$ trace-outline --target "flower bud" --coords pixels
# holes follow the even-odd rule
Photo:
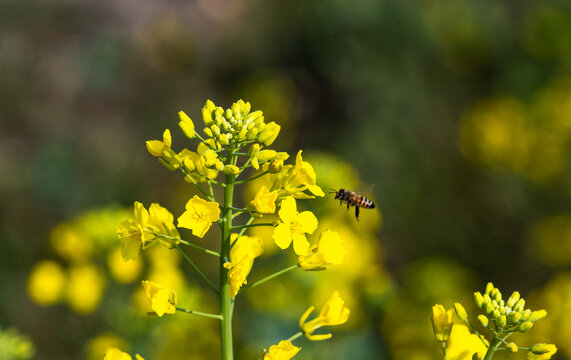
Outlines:
[[[502,327],[506,325],[507,321],[507,319],[505,315],[500,315],[497,321],[497,323],[498,327]]]
[[[244,103],[242,102],[244,101],[240,100],[236,103],[235,103],[231,106],[231,110],[233,114],[240,114],[241,110],[241,105]]]
[[[258,129],[259,128],[253,127],[247,131],[246,135],[246,139],[251,140],[253,140],[258,134]]]
[[[224,112],[224,117],[229,120],[232,119],[232,110],[230,109],[226,109],[225,114]]]
[[[557,350],[556,346],[552,344],[540,343],[536,344],[532,346],[530,351],[534,354],[539,355],[544,355],[550,353],[551,353],[552,356]],[[544,359],[550,359],[550,355],[549,357],[544,357]]]
[[[532,328],[533,324],[531,321],[526,321],[522,323],[521,323],[517,329],[517,331],[522,332],[522,333],[526,332]]]
[[[179,125],[179,126],[184,133],[188,138],[194,138],[195,136],[194,124],[190,118],[182,111],[178,112],[180,120]]]
[[[214,122],[212,118],[212,111],[210,110],[205,106],[202,110],[202,115],[204,124],[208,127],[209,126]]]
[[[474,294],[474,298],[475,302],[478,307],[478,308],[482,308],[482,307],[484,304],[484,299],[481,293],[479,292],[475,292]]]
[[[512,312],[508,315],[508,319],[507,319],[509,324],[513,324],[518,323],[522,316],[522,314],[518,312]]]
[[[459,303],[454,303],[454,308],[457,315],[461,320],[466,321],[468,317],[467,313],[464,307]]]
[[[511,343],[506,344],[506,346],[510,352],[514,353],[518,351],[518,347],[517,346],[514,342],[509,342]]]
[[[280,131],[281,127],[274,122],[270,122],[272,123],[267,124],[263,131],[258,135],[258,141],[262,143],[267,146],[271,145],[274,142],[278,135]]]
[[[528,320],[534,322],[546,317],[547,313],[545,309],[544,311],[543,309],[541,310],[532,312]]]
[[[487,327],[489,323],[489,322],[488,318],[484,315],[481,314],[477,317],[480,323],[483,327]]]
[[[493,284],[492,282],[488,282],[486,286],[486,288],[485,293],[489,295],[491,297],[493,296],[490,294],[494,288]]]
[[[502,299],[502,295],[499,289],[495,288],[492,292],[493,296],[492,297],[496,302],[500,303]]]
[[[526,321],[530,318],[532,313],[530,309],[527,309],[521,312],[521,321]]]
[[[220,136],[221,132],[220,133],[220,129],[216,124],[212,124],[210,128],[211,129],[213,134],[217,136]]]
[[[258,160],[264,162],[262,161],[267,161],[276,157],[277,153],[275,150],[271,150],[267,149],[265,150],[261,150],[257,155]]]
[[[224,174],[231,175],[237,175],[240,173],[240,169],[237,166],[233,165],[225,165],[223,168],[223,170]]]
[[[492,318],[495,320],[499,318],[500,316],[499,310],[495,309],[492,312]]]
[[[432,309],[432,315],[431,320],[436,341],[441,343],[446,342],[449,340],[450,335],[453,324],[452,319],[452,314],[451,309],[447,311],[441,304],[435,304]]]
[[[212,137],[213,135],[212,130],[210,128],[206,127],[203,130],[203,131],[208,137]]]
[[[229,139],[228,134],[225,133],[220,135],[219,140],[221,144],[226,146],[229,145]]]
[[[508,306],[511,308],[515,307],[514,306],[520,298],[520,296],[519,292],[515,291],[514,291],[510,297],[507,302],[507,306]]]
[[[242,128],[239,132],[237,136],[238,141],[244,141],[246,138],[247,134],[247,130],[246,128]]]
[[[251,157],[256,157],[258,153],[260,150],[260,145],[257,143],[256,143],[249,147],[248,155]]]
[[[492,303],[490,302],[486,302],[485,305],[484,309],[487,314],[489,315],[493,312],[494,308]]]

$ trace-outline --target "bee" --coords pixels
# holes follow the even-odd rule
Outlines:
[[[335,193],[335,199],[340,199],[340,205],[346,202],[348,211],[351,206],[355,206],[355,215],[357,220],[359,220],[359,212],[361,207],[364,208],[371,209],[375,208],[375,204],[371,200],[352,191],[346,190],[342,188],[338,191],[331,189],[331,193]]]

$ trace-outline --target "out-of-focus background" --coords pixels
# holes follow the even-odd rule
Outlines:
[[[0,1],[0,341],[4,359],[99,359],[110,344],[151,359],[219,359],[217,321],[182,314],[158,319],[145,316],[140,280],[149,279],[174,285],[181,305],[199,310],[216,312],[216,304],[198,279],[178,257],[158,247],[127,266],[118,255],[117,225],[131,215],[133,201],[160,202],[178,217],[193,190],[178,175],[163,168],[145,149],[145,140],[160,139],[165,127],[174,132],[174,149],[190,146],[177,130],[177,111],[184,110],[200,128],[200,110],[208,98],[225,108],[242,98],[283,128],[273,148],[295,155],[299,148],[315,168],[321,187],[357,189],[377,203],[378,210],[363,210],[360,223],[329,197],[299,204],[316,212],[322,226],[329,224],[341,233],[349,252],[344,264],[319,273],[296,272],[247,292],[237,301],[235,339],[237,359],[254,359],[262,349],[296,333],[297,320],[307,307],[322,304],[333,291],[338,289],[352,311],[348,324],[331,329],[334,338],[326,342],[299,341],[299,359],[438,359],[440,350],[434,341],[429,318],[432,304],[461,302],[472,311],[472,294],[491,280],[506,296],[518,289],[533,310],[545,308],[549,315],[518,341],[520,345],[548,342],[558,345],[557,359],[571,359],[571,1],[460,0],[403,2],[398,0],[306,1],[199,0],[195,1]],[[255,279],[293,263],[294,257],[281,255],[268,239],[264,256],[257,260],[250,278]],[[216,249],[216,233],[200,242]],[[248,201],[252,188],[240,201]]]

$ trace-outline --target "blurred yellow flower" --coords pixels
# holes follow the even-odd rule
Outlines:
[[[288,340],[281,340],[278,345],[273,345],[269,347],[269,352],[265,354],[263,360],[288,360],[292,358],[300,351],[301,347],[296,347]]]
[[[198,237],[202,238],[214,222],[218,220],[220,212],[219,204],[216,202],[208,202],[195,195],[195,196],[186,203],[186,210],[178,219],[178,226],[181,227],[191,229],[193,234]]]
[[[114,347],[110,347],[105,351],[104,360],[132,360],[132,357],[128,354]],[[144,360],[140,355],[136,354],[135,357],[136,360]]]
[[[187,137],[190,138],[194,138],[195,136],[195,129],[193,121],[189,118],[187,114],[182,111],[181,110],[178,114],[180,118],[179,126]]]
[[[324,326],[331,326],[343,324],[347,321],[350,313],[350,310],[344,306],[344,301],[340,296],[339,292],[335,291],[322,307],[318,316],[310,321],[306,322],[307,318],[314,309],[312,305],[302,316],[299,321],[299,325],[303,333],[309,340],[316,341],[325,340],[331,338],[333,334],[324,334],[314,335],[313,332],[317,329]]]
[[[134,219],[129,219],[120,224],[117,232],[122,244],[122,255],[125,260],[132,260],[137,257],[141,248],[144,249],[154,244],[155,240],[160,239],[160,244],[170,249],[177,241],[173,239],[181,238],[173,222],[173,215],[166,209],[155,203],[151,204],[148,212],[140,202],[135,202],[134,207]],[[167,239],[159,236],[166,235]]]
[[[36,264],[29,275],[27,290],[30,297],[36,304],[43,305],[51,305],[56,303],[61,299],[66,281],[66,276],[61,266],[56,261],[45,260]]]
[[[130,283],[136,280],[140,274],[142,270],[143,264],[141,258],[138,257],[133,260],[125,261],[121,254],[121,247],[118,247],[111,251],[110,251],[107,257],[107,264],[112,277],[116,281],[120,283]]]
[[[224,266],[228,269],[230,269],[228,273],[228,282],[230,285],[229,293],[231,298],[235,297],[241,287],[247,283],[246,279],[252,267],[255,258],[259,256],[263,253],[263,240],[258,237],[241,236],[236,244],[232,248],[230,252],[230,263],[226,263]],[[232,234],[232,242],[236,241],[237,234]]]
[[[101,360],[101,354],[105,354],[106,350],[112,347],[119,348],[123,348],[127,345],[124,339],[114,334],[110,333],[104,333],[93,338],[88,342],[87,347],[87,355],[89,360]]]
[[[165,313],[170,314],[174,314],[176,310],[177,298],[176,294],[173,289],[169,288],[162,287],[156,283],[152,281],[148,281],[144,280],[142,283],[145,293],[151,304],[152,310],[161,318]]]
[[[325,230],[320,235],[318,243],[310,248],[307,254],[299,256],[298,259],[301,269],[306,270],[322,270],[327,265],[337,265],[342,263],[346,253],[346,251],[343,246],[341,238],[337,232],[330,230]]]
[[[279,215],[281,222],[275,229],[272,237],[277,245],[282,249],[287,249],[293,240],[293,249],[297,255],[305,255],[309,248],[309,243],[306,237],[305,233],[312,234],[316,229],[318,225],[317,219],[313,213],[309,211],[305,211],[300,213],[297,212],[296,203],[293,197],[289,196],[282,201]]]
[[[528,352],[527,357],[528,360],[545,360],[549,359],[557,352],[557,347],[553,344],[538,343],[532,346],[531,350]]]
[[[271,214],[275,213],[276,207],[276,202],[278,195],[277,191],[270,192],[268,188],[264,184],[256,194],[253,200],[249,202],[247,206],[248,210],[252,215],[267,214]]]
[[[92,263],[83,263],[83,264],[71,267],[69,271],[69,279],[66,288],[66,300],[72,310],[78,313],[85,314],[93,312],[98,306],[102,298],[104,290],[106,286],[106,278],[103,272],[99,267]]]
[[[452,318],[454,310],[452,309],[446,310],[441,304],[437,304],[432,307],[432,315],[431,319],[433,327],[435,338],[437,342],[445,342],[449,340],[450,335],[453,323]]]
[[[483,343],[489,344],[483,337],[480,338],[476,335],[471,333],[466,325],[462,324],[455,324],[452,329],[448,343],[446,352],[448,360],[471,360],[474,353],[486,354],[487,350],[487,346]]]
[[[62,223],[53,228],[50,234],[50,243],[53,248],[62,258],[74,261],[82,261],[90,257],[93,252],[93,244],[84,233],[80,233],[72,224],[66,223]]]

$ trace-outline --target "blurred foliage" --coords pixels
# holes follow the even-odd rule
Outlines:
[[[319,202],[320,227],[335,222],[350,251],[344,266],[301,279],[293,276],[272,288],[254,288],[242,304],[245,316],[238,318],[240,358],[253,357],[288,330],[292,330],[307,304],[322,304],[329,294],[329,283],[336,281],[353,315],[328,346],[308,346],[296,358],[420,359],[435,358],[438,349],[431,338],[429,315],[432,304],[461,301],[488,281],[530,295],[533,308],[545,308],[550,315],[535,330],[560,348],[557,359],[571,359],[570,331],[564,331],[571,302],[569,294],[571,179],[571,2],[564,0],[509,2],[465,0],[407,2],[391,0],[261,2],[255,0],[170,2],[53,2],[0,0],[0,237],[0,280],[4,296],[0,301],[0,323],[23,331],[36,346],[36,359],[98,359],[108,344],[154,359],[217,357],[217,324],[198,318],[173,317],[157,319],[143,317],[145,302],[138,282],[144,274],[172,282],[181,298],[205,311],[216,307],[177,263],[160,261],[164,255],[146,254],[141,263],[124,266],[117,257],[116,225],[127,217],[134,198],[146,204],[158,201],[179,210],[193,193],[176,176],[161,170],[145,152],[144,141],[156,138],[165,127],[174,127],[177,112],[197,113],[207,97],[222,105],[241,97],[264,111],[266,118],[280,123],[282,130],[277,146],[294,154],[303,143],[304,155],[315,166],[321,187],[357,189],[376,203],[383,215],[381,228],[380,212],[364,210],[360,223],[330,198]],[[252,276],[280,268],[271,255],[254,266]]]

